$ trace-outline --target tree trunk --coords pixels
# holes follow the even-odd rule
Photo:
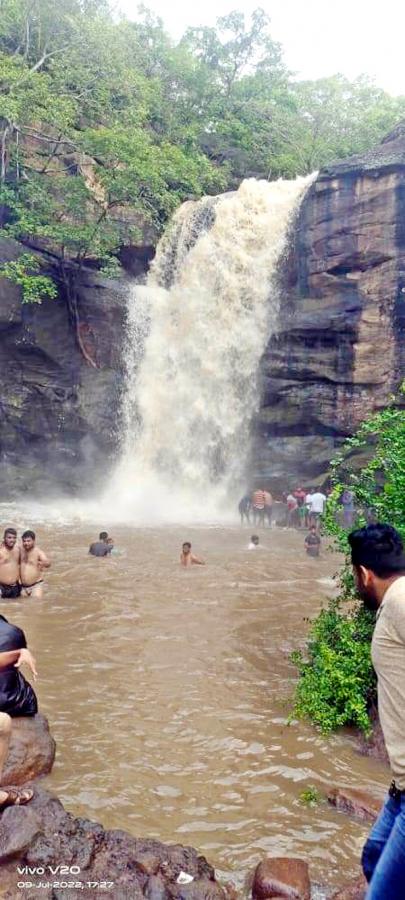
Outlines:
[[[81,326],[77,300],[77,279],[78,273],[72,270],[72,268],[68,267],[62,262],[61,267],[62,278],[67,304],[69,316],[75,335],[78,346],[81,353],[87,364],[94,368],[98,368],[97,362],[92,357],[87,350],[82,339]]]

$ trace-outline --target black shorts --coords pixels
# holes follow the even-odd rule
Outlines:
[[[0,594],[1,598],[6,599],[13,599],[18,598],[21,594],[21,584],[17,583],[11,585],[5,584],[0,583]]]

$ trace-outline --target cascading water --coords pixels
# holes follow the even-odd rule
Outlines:
[[[311,177],[270,183],[251,179],[244,181],[237,192],[183,204],[161,241],[145,287],[135,286],[128,301],[127,388],[124,403],[124,437],[122,459],[117,469],[109,495],[118,517],[129,520],[206,520],[224,510],[241,488],[241,479],[248,451],[250,422],[259,405],[258,378],[260,360],[277,323],[280,298],[277,282],[277,267],[287,243],[289,227]]]

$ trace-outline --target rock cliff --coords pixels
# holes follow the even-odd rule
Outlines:
[[[90,268],[81,273],[78,295],[81,341],[94,366],[87,364],[79,348],[62,288],[56,300],[46,300],[40,305],[22,304],[19,289],[5,279],[0,279],[0,408],[2,425],[0,436],[0,488],[3,499],[28,490],[33,495],[53,492],[74,493],[104,477],[118,446],[120,429],[119,402],[122,379],[122,345],[128,284],[125,279],[113,282],[104,280]],[[17,258],[22,248],[13,241],[0,239],[0,257],[3,261]],[[45,272],[54,275],[52,257],[47,257]]]
[[[383,406],[405,376],[405,125],[401,125],[373,151],[323,169],[305,197],[293,233],[290,253],[280,274],[281,312],[278,331],[270,342],[262,364],[262,399],[260,411],[254,423],[253,474],[283,483],[298,479],[321,482],[335,447],[372,411]],[[28,490],[39,495],[45,489],[73,493],[101,482],[119,445],[125,311],[129,280],[106,281],[91,269],[82,270],[78,293],[81,343],[95,365],[88,365],[81,354],[62,289],[57,300],[46,301],[39,307],[21,305],[18,289],[0,278],[0,405],[2,426],[0,436],[0,485],[3,498]],[[122,261],[130,273],[141,277],[152,255],[149,244]],[[21,251],[12,241],[0,240],[0,259],[12,259]],[[47,257],[47,269],[52,275],[52,257]]]
[[[304,199],[294,231],[292,248],[281,278],[282,303],[279,330],[270,343],[263,362],[263,400],[255,427],[256,435],[253,465],[257,474],[275,477],[321,480],[336,445],[353,432],[363,419],[373,411],[384,406],[405,375],[405,126],[401,125],[372,152],[323,169]]]

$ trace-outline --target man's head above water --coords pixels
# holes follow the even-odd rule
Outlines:
[[[17,539],[17,532],[15,528],[9,527],[4,532],[3,544],[9,549],[11,549],[15,546]]]
[[[351,549],[351,558],[357,591],[368,609],[376,610],[380,605],[387,589],[392,582],[400,576],[405,575],[405,556],[402,539],[399,533],[391,525],[380,523],[368,525],[349,534],[348,538]]]
[[[192,546],[190,542],[185,542],[182,544],[182,548],[183,554],[187,554],[190,553],[191,549],[191,545]]]

